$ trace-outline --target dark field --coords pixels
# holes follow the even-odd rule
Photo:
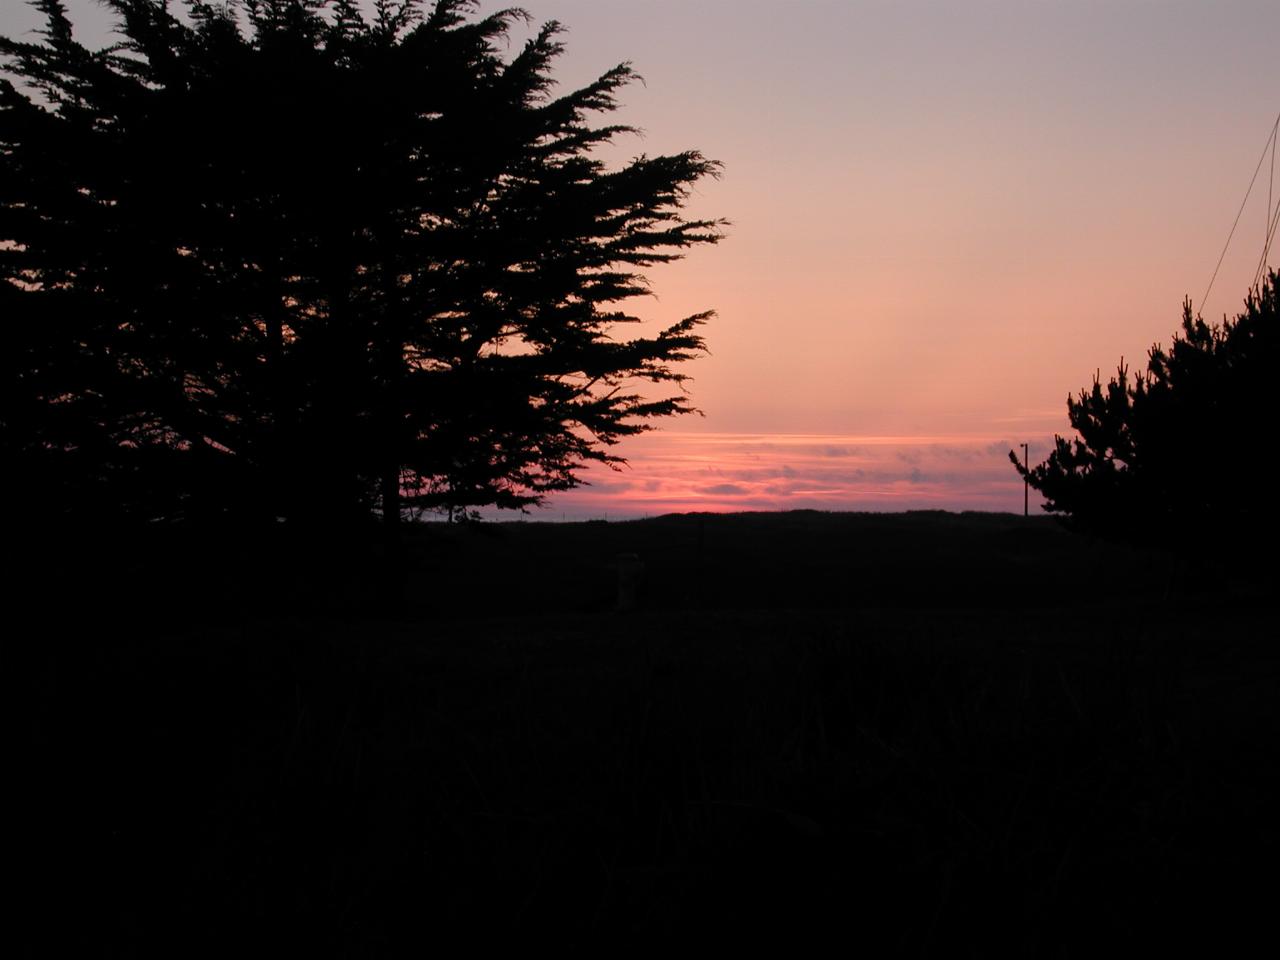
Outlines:
[[[29,955],[231,954],[403,956],[464,944],[551,947],[833,945],[869,955],[1082,957],[1198,944],[1226,948],[1254,932],[1276,941],[1278,628],[1269,576],[1226,560],[1188,564],[1067,534],[1049,520],[1001,515],[796,513],[668,518],[617,524],[422,526],[408,535],[404,608],[383,616],[385,559],[373,547],[240,540],[52,543],[10,562],[15,609],[36,608],[32,625],[9,635],[6,672],[18,710],[16,849]],[[615,611],[618,553],[640,555],[646,570],[635,610]]]

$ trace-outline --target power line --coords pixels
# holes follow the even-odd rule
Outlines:
[[[1271,200],[1274,184],[1275,158],[1279,137],[1273,137],[1272,143],[1271,180],[1268,191],[1268,220],[1263,249],[1255,273],[1253,285],[1257,287],[1266,271],[1270,252],[1280,215],[1280,202],[1277,202],[1274,215],[1271,208]]]
[[[1272,215],[1272,200],[1275,176],[1275,165],[1277,148],[1280,137],[1273,136],[1271,148],[1271,160],[1270,177],[1268,191],[1268,200],[1267,215],[1264,219],[1265,232],[1263,250],[1254,276],[1253,287],[1258,287],[1266,271],[1272,241],[1275,233],[1277,221],[1280,217],[1280,202],[1276,207],[1276,216]]]
[[[1271,147],[1271,153],[1270,176],[1268,190],[1268,198],[1266,212],[1264,219],[1264,228],[1266,228],[1271,216],[1273,191],[1275,174],[1275,165],[1277,141],[1277,136],[1273,133]],[[1264,237],[1264,249],[1270,240],[1270,229],[1266,229]]]
[[[1237,227],[1267,153],[1277,136],[1277,131],[1280,127],[1280,114],[1278,114],[1265,143],[1249,185],[1232,227],[1201,301],[1199,313],[1203,310],[1208,297]]]
[[[1277,208],[1270,222],[1267,237],[1255,276],[1254,283],[1255,287],[1259,285],[1265,272],[1272,244],[1280,219],[1280,204],[1277,204]]]

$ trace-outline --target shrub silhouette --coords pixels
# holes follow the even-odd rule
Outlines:
[[[1046,500],[1046,509],[1063,515],[1075,527],[1099,534],[1161,546],[1194,548],[1260,539],[1274,529],[1271,472],[1259,462],[1277,413],[1277,273],[1269,270],[1260,287],[1249,292],[1242,314],[1213,325],[1194,315],[1189,301],[1184,303],[1182,326],[1168,350],[1154,344],[1145,371],[1132,376],[1123,361],[1105,386],[1096,375],[1092,387],[1067,401],[1070,423],[1079,436],[1070,440],[1059,436],[1048,459],[1027,471],[1011,450],[1013,465]]]

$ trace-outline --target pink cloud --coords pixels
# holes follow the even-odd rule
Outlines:
[[[810,509],[891,511],[913,509],[1020,511],[1023,485],[1006,458],[1014,443],[990,436],[877,437],[797,434],[654,433],[633,439],[617,451],[630,461],[619,473],[596,467],[586,473],[589,485],[556,496],[543,515],[571,517],[638,517],[672,512]],[[1047,452],[1050,441],[1047,437],[1031,448]]]

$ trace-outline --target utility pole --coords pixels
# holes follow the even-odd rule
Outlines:
[[[1025,472],[1024,473],[1024,517],[1029,517],[1029,480]],[[1024,453],[1024,471],[1028,469],[1029,461],[1029,449],[1027,443],[1021,443]]]

